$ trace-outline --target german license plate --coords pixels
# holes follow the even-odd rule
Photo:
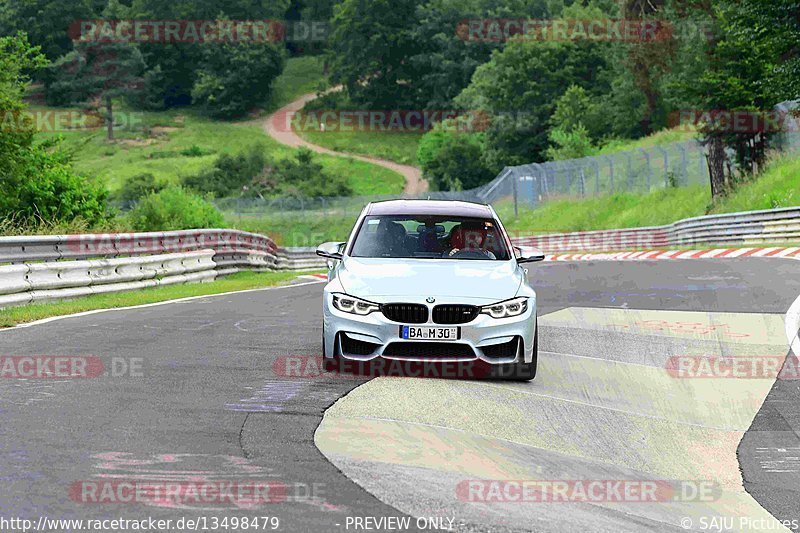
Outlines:
[[[459,340],[460,332],[458,327],[440,327],[418,326],[401,326],[400,331],[401,339],[412,340],[449,341],[455,341]]]

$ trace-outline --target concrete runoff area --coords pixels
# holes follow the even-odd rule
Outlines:
[[[456,382],[379,378],[359,387],[329,409],[314,438],[318,447],[340,470],[383,501],[413,516],[422,516],[434,509],[473,521],[532,531],[646,531],[684,530],[686,525],[710,516],[738,516],[756,525],[775,521],[744,489],[737,459],[737,447],[773,385],[776,376],[744,375],[675,375],[679,367],[669,362],[685,357],[690,362],[742,357],[747,361],[781,362],[786,353],[782,315],[612,309],[570,308],[540,317],[540,371],[534,383]],[[465,499],[464,484],[470,480],[499,481],[568,481],[578,486],[596,480],[665,481],[688,493],[652,501],[585,501],[487,501],[479,488]],[[747,529],[776,531],[772,525]],[[688,494],[695,488],[708,494]]]

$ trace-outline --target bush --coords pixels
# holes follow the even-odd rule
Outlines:
[[[241,194],[245,186],[249,185],[261,175],[268,164],[263,145],[258,144],[252,146],[244,152],[235,155],[223,154],[219,156],[210,169],[203,171],[197,175],[184,178],[184,185],[198,192],[212,195],[216,197],[223,197]]]
[[[555,129],[551,130],[548,137],[552,145],[546,150],[546,154],[549,160],[558,161],[581,158],[592,155],[595,151],[588,133],[586,129],[581,123],[570,130]]]
[[[107,192],[104,187],[91,183],[87,178],[77,173],[73,168],[70,154],[62,150],[56,141],[32,145],[25,151],[19,153],[15,162],[7,169],[0,172],[0,218],[12,219],[22,223],[57,223],[80,219],[91,226],[104,223],[113,217],[107,207]]]
[[[445,191],[471,189],[491,181],[497,173],[487,166],[482,157],[484,150],[484,135],[480,133],[464,133],[443,131],[437,128],[424,135],[420,141],[417,157],[424,174],[435,190]]]
[[[302,148],[297,151],[295,159],[284,159],[275,164],[273,168],[260,179],[253,182],[252,190],[253,194],[264,196],[290,196],[325,197],[348,196],[353,193],[344,176],[332,176],[324,172],[322,165],[314,161],[312,151]]]
[[[125,180],[122,186],[115,194],[115,198],[120,201],[126,203],[136,202],[141,198],[151,193],[160,191],[166,188],[164,184],[156,180],[152,173],[143,173],[130,177]]]
[[[203,48],[201,65],[191,92],[194,102],[205,108],[208,113],[217,118],[235,118],[243,115],[252,108],[267,99],[271,92],[272,83],[283,70],[285,62],[284,52],[273,44],[206,44]]]
[[[224,217],[210,202],[198,195],[179,187],[170,187],[156,193],[152,193],[141,199],[134,209],[128,214],[128,223],[134,231],[162,231],[221,227],[224,223]]]

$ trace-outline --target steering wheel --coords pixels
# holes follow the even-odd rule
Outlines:
[[[495,259],[495,255],[486,250],[479,249],[475,249],[471,250],[461,249],[450,253],[449,257],[456,259]]]

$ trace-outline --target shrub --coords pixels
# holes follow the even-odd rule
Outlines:
[[[8,218],[24,223],[46,222],[55,223],[81,219],[91,226],[108,221],[112,216],[107,207],[107,192],[104,187],[94,184],[73,169],[70,154],[62,150],[56,141],[30,145],[28,149],[19,153],[10,168],[0,171],[0,218]]]
[[[263,145],[258,144],[252,146],[244,152],[235,155],[223,154],[218,157],[211,168],[204,171],[197,175],[184,178],[184,185],[198,192],[212,195],[216,197],[224,197],[240,194],[245,186],[249,185],[261,175],[268,163]]]
[[[273,44],[221,44],[211,43],[203,46],[201,65],[195,82],[191,92],[194,102],[204,107],[208,113],[217,118],[233,118],[241,116],[268,97],[274,80],[283,70],[285,61],[284,52]]]
[[[156,180],[152,173],[143,173],[130,177],[125,180],[122,186],[115,194],[115,198],[120,201],[126,203],[136,202],[141,198],[151,193],[160,191],[166,188],[164,184]]]
[[[549,160],[557,161],[582,158],[593,154],[595,151],[590,138],[586,129],[582,124],[578,124],[577,126],[568,131],[560,129],[554,129],[550,131],[548,138],[553,145],[546,150],[546,154]]]
[[[133,210],[128,214],[128,223],[134,231],[162,231],[221,227],[224,223],[224,217],[210,202],[198,195],[179,187],[170,187],[158,192],[152,193],[142,198]]]
[[[427,133],[422,138],[419,145],[417,157],[424,174],[435,190],[458,190],[475,188],[492,180],[496,174],[494,170],[488,167],[482,158],[484,150],[484,135],[480,133],[464,133],[443,131],[439,129]]]
[[[314,160],[312,152],[304,147],[297,151],[295,159],[284,159],[275,164],[273,168],[259,179],[253,182],[252,193],[263,196],[291,196],[324,197],[347,196],[351,195],[352,191],[344,176],[327,174],[321,165]]]

